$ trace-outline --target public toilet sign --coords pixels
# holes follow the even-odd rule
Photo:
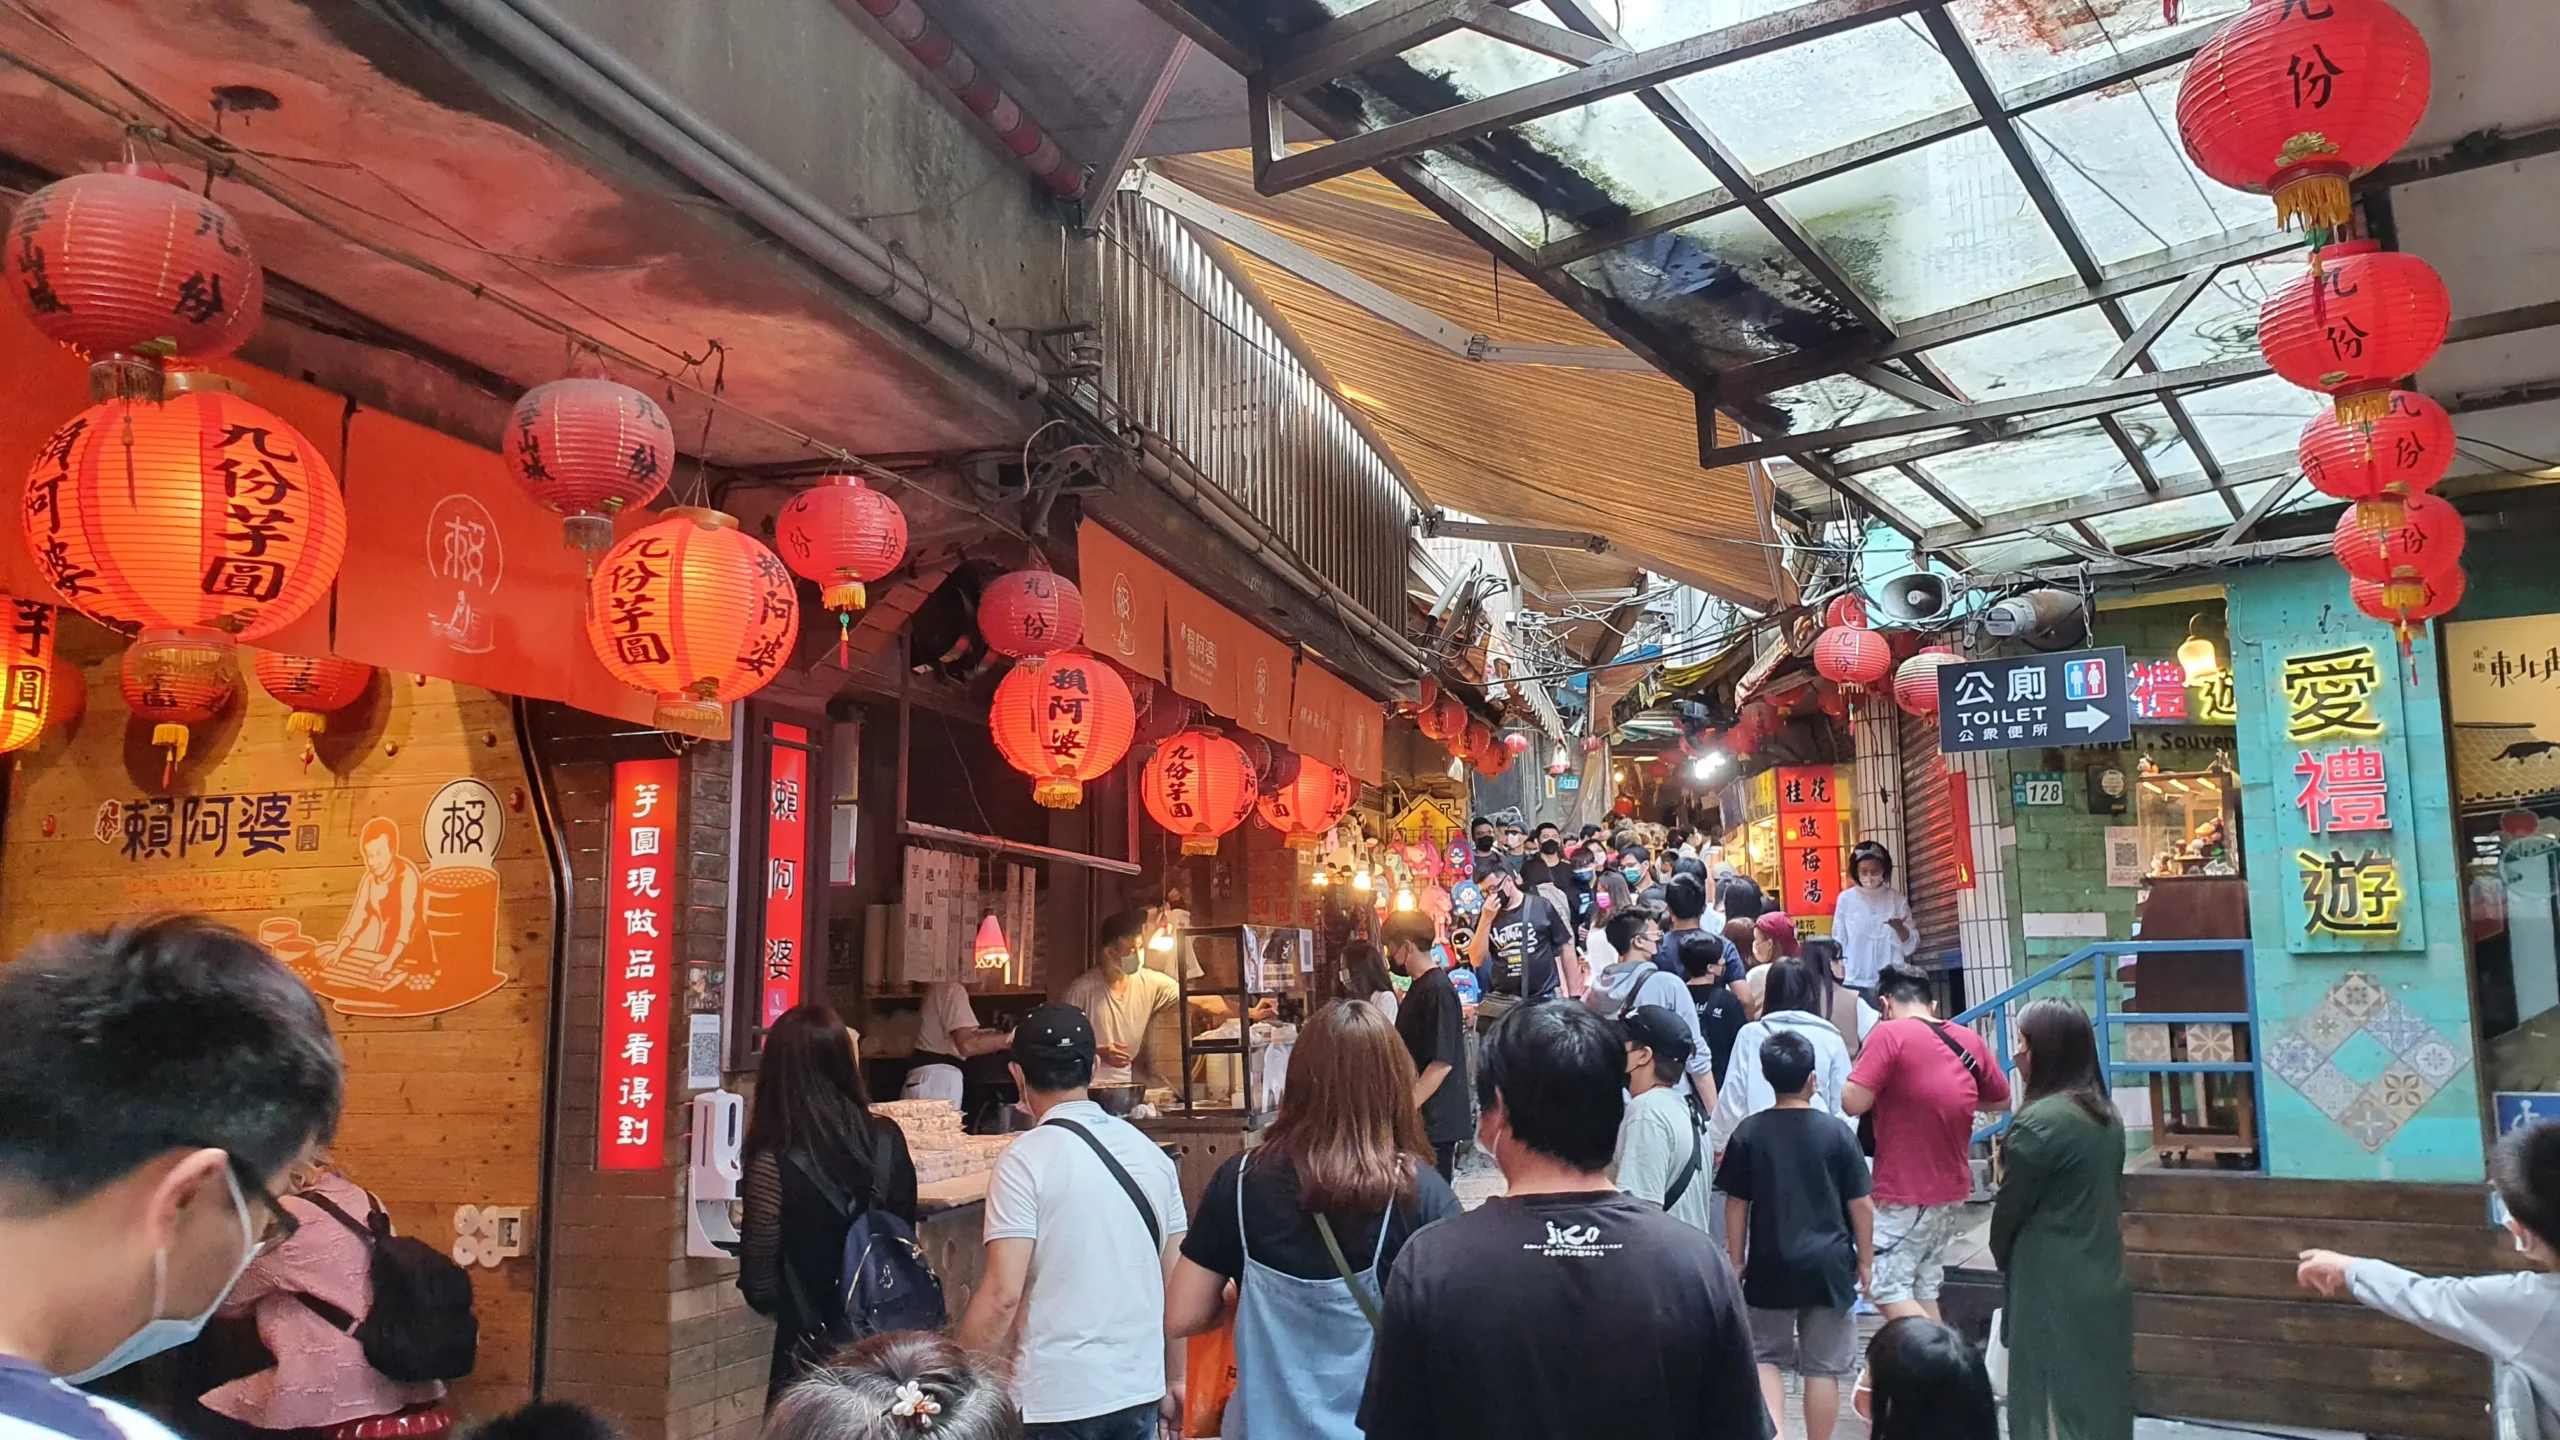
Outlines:
[[[2132,708],[2124,648],[2107,648],[1944,665],[1938,669],[1940,749],[1947,753],[2062,746],[2123,744],[2131,740]]]

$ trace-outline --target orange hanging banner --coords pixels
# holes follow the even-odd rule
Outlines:
[[[1158,681],[1166,679],[1166,572],[1115,535],[1087,519],[1078,531],[1078,584],[1085,606],[1085,647],[1125,669]]]
[[[1362,782],[1377,783],[1383,778],[1382,747],[1384,718],[1382,708],[1317,663],[1301,661],[1295,674],[1295,750],[1347,771]]]
[[[646,724],[653,712],[653,698],[614,681],[596,659],[585,637],[586,570],[581,554],[562,543],[558,517],[518,491],[494,453],[376,411],[360,409],[351,424],[345,467],[350,540],[339,583],[336,652],[395,673],[426,674],[505,693],[558,701],[599,714]],[[635,526],[653,517],[637,511],[626,519]]]
[[[1205,705],[1215,715],[1233,720],[1239,713],[1237,668],[1242,651],[1237,632],[1243,623],[1203,593],[1167,573],[1162,575],[1168,637],[1168,680],[1177,693]]]
[[[1231,615],[1236,661],[1238,710],[1232,718],[1245,729],[1280,744],[1290,744],[1294,731],[1294,660],[1287,643]]]

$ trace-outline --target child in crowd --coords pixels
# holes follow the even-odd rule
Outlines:
[[[1000,1378],[982,1368],[950,1337],[940,1332],[904,1331],[878,1334],[852,1346],[784,1391],[767,1420],[762,1440],[1018,1440],[1025,1433],[1021,1415]]]
[[[1771,1417],[1784,1415],[1784,1371],[1803,1377],[1806,1440],[1829,1440],[1838,1413],[1841,1382],[1855,1369],[1857,1330],[1852,1308],[1871,1271],[1874,1215],[1868,1168],[1851,1129],[1813,1103],[1817,1082],[1815,1049],[1802,1035],[1782,1030],[1769,1034],[1756,1058],[1776,1098],[1774,1107],[1748,1116],[1735,1128],[1719,1163],[1715,1186],[1726,1194],[1726,1243],[1743,1285],[1763,1394]]]
[[[2299,1253],[2298,1282],[2328,1297],[2347,1289],[2360,1302],[2436,1335],[2477,1349],[2521,1375],[2532,1392],[2542,1436],[2560,1436],[2560,1276],[2551,1273],[2560,1261],[2560,1122],[2542,1122],[2519,1127],[2499,1142],[2493,1167],[2496,1191],[2510,1215],[2507,1225],[2516,1246],[2536,1268],[2530,1271],[2471,1277],[2424,1278],[2387,1262],[2314,1249]]]
[[[1916,1316],[1892,1320],[1880,1329],[1869,1346],[1867,1367],[1854,1394],[1853,1408],[1870,1422],[1872,1440],[2000,1440],[2000,1421],[1997,1402],[1982,1357],[1956,1330],[1938,1321]]]

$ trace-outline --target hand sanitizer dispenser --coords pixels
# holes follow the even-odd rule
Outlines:
[[[730,1217],[730,1204],[739,1198],[743,1171],[742,1144],[745,1109],[743,1096],[724,1090],[713,1090],[698,1095],[691,1101],[692,1115],[686,1255],[697,1258],[717,1258],[736,1254],[740,1236]]]

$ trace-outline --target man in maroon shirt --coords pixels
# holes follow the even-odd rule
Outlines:
[[[1936,1320],[1946,1252],[1959,1232],[1963,1207],[1972,1194],[1970,1148],[1976,1112],[2004,1108],[2010,1101],[2010,1084],[1988,1042],[1968,1027],[1949,1025],[1935,1018],[1930,977],[1914,965],[1892,964],[1879,977],[1879,998],[1887,1018],[1870,1032],[1842,1092],[1842,1109],[1852,1116],[1873,1112],[1876,1147],[1874,1170],[1874,1259],[1868,1299],[1888,1317],[1924,1316]]]

